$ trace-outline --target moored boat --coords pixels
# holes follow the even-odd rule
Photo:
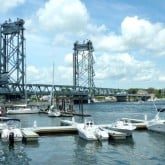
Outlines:
[[[39,108],[36,106],[32,107],[34,106],[29,107],[29,106],[26,105],[28,104],[18,104],[16,105],[12,105],[12,107],[7,108],[7,112],[5,113],[10,114],[30,114],[39,113]]]
[[[85,122],[80,124],[77,124],[77,128],[79,136],[80,137],[83,139],[91,141],[89,140],[107,140],[109,137],[108,133],[101,128],[99,126],[95,125],[93,120],[85,120]]]
[[[165,114],[164,116],[159,114],[162,114],[162,112],[165,112],[165,106],[164,108],[160,108],[156,110],[158,111],[155,116],[152,120],[147,121],[147,129],[153,131],[163,133],[165,133]]]
[[[52,104],[54,105],[51,105],[48,111],[48,116],[51,117],[57,117],[61,116],[61,112],[60,111],[57,107],[56,104]]]
[[[124,121],[126,121],[131,123],[132,125],[136,127],[136,129],[146,129],[146,120],[137,119],[127,118],[122,118],[119,120]]]
[[[7,122],[7,126],[3,129],[2,130],[1,134],[1,138],[3,142],[9,142],[11,139],[15,141],[22,141],[23,135],[22,136],[21,125],[21,121],[19,119],[15,119],[11,118],[12,119],[8,119]]]
[[[4,117],[0,116],[0,134],[2,130],[3,129],[7,127],[7,121],[9,118],[8,117]]]
[[[121,132],[126,134],[126,136],[132,136],[132,132],[136,129],[136,126],[135,126],[130,122],[126,120],[117,120],[116,122],[112,123],[109,127],[109,129],[116,131]]]

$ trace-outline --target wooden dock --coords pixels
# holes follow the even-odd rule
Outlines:
[[[33,131],[33,130],[28,128],[24,128],[23,130],[22,128],[23,140],[24,141],[34,141],[38,140],[39,136],[38,134]]]
[[[24,128],[22,129],[23,133],[23,135],[27,140],[28,141],[37,140],[39,136],[39,135],[43,135],[58,134],[77,134],[78,132],[76,125],[76,124],[78,125],[79,124],[83,124],[81,123],[77,123],[67,120],[62,121],[66,124],[70,125],[68,126],[64,126],[48,127],[40,127]],[[116,131],[110,130],[109,130],[108,131],[109,137],[113,139],[126,139],[126,134]],[[98,125],[98,127],[101,126],[103,125]]]
[[[74,121],[74,118],[71,119],[73,120],[61,120],[61,125],[63,126],[53,126],[39,127],[36,125],[33,126],[35,127],[27,128],[22,128],[23,138],[24,139],[27,141],[37,141],[41,134],[42,135],[59,134],[76,134],[78,133],[77,126],[78,124],[82,124],[83,123],[78,123]],[[125,118],[120,119],[123,120],[130,122],[134,125],[135,125],[137,129],[146,129],[146,121],[144,120],[133,119]],[[109,137],[113,139],[126,139],[126,134],[124,133],[112,130],[108,130]],[[106,124],[102,125],[96,125],[101,128],[109,126],[109,124]]]
[[[78,124],[82,124],[83,123],[78,123],[74,121],[74,118],[71,119],[73,120],[61,120],[61,126],[50,126],[38,127],[35,123],[33,127],[29,128],[21,128],[23,136],[23,140],[28,141],[37,141],[41,134],[42,135],[59,134],[76,134],[78,133],[77,126]],[[124,120],[132,123],[138,129],[146,129],[146,120],[131,119],[127,118],[123,118],[120,120]],[[124,133],[112,130],[108,130],[109,137],[113,139],[124,139],[126,138],[126,134]],[[96,125],[101,128],[110,126],[108,125],[110,124],[106,124],[102,125]]]
[[[41,134],[42,135],[58,134],[67,134],[65,133],[73,134],[77,133],[77,131],[76,127],[72,126],[57,126],[55,127],[37,127],[33,128],[35,127],[29,128],[22,128],[23,140],[24,141],[37,141]]]
[[[67,133],[77,133],[77,131],[76,127],[72,126],[57,126],[55,127],[37,127],[33,129],[34,132],[40,134],[38,135],[45,134],[53,134],[54,133],[55,134],[64,133],[62,134]]]

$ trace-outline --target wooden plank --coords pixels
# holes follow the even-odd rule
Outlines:
[[[72,126],[59,126],[55,127],[37,127],[34,129],[34,133],[35,132],[39,134],[43,134],[56,133],[76,133],[77,131],[76,127]]]
[[[23,130],[22,128],[22,133],[25,141],[31,141],[38,140],[39,135],[35,132],[32,130],[28,128],[24,128]]]

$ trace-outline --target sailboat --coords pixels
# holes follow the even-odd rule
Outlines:
[[[53,82],[51,94],[50,101],[50,105],[48,111],[48,116],[51,117],[57,117],[61,116],[61,113],[59,109],[58,108],[58,107],[54,101],[54,87],[53,89],[54,85],[54,63],[53,66]]]
[[[9,114],[30,114],[39,113],[40,110],[39,109],[37,106],[28,106],[27,99],[27,91],[25,88],[25,103],[23,104],[13,104],[12,106],[8,107],[7,106],[7,110],[6,113]]]

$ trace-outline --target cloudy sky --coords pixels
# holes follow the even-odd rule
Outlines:
[[[12,21],[16,21],[17,17],[25,20],[26,55],[27,73],[27,83],[52,83],[52,67],[54,62],[55,68],[55,84],[62,85],[73,85],[72,78],[72,63],[73,45],[75,41],[83,42],[85,40],[91,40],[95,49],[94,53],[95,63],[94,67],[95,73],[95,87],[122,88],[126,89],[131,88],[147,88],[151,87],[158,88],[165,88],[165,19],[164,14],[165,4],[165,0],[11,0],[0,0],[0,23],[3,23],[10,18]]]

